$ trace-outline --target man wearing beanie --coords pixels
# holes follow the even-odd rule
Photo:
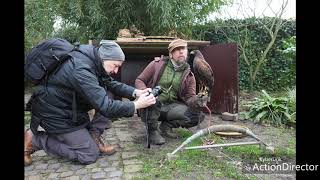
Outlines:
[[[107,126],[108,118],[123,117],[129,117],[133,116],[136,109],[145,108],[156,103],[155,96],[149,94],[150,89],[139,90],[125,84],[115,81],[110,75],[117,73],[125,59],[125,55],[119,45],[113,41],[106,40],[102,40],[99,47],[95,47],[90,45],[80,45],[77,51],[72,51],[68,60],[66,61],[48,77],[47,85],[42,83],[37,86],[33,96],[31,107],[31,119],[30,128],[25,133],[25,150],[24,161],[26,166],[32,164],[31,154],[37,150],[43,150],[48,154],[62,157],[85,164],[89,164],[95,162],[101,153],[108,155],[115,153],[115,148],[110,145],[104,144],[101,135]],[[107,90],[116,95],[132,99],[136,98],[136,101],[121,101],[110,99],[107,95]],[[96,115],[91,121],[87,112],[92,109],[95,109]],[[43,131],[38,130],[39,125],[45,130]]]
[[[156,104],[147,108],[147,114],[145,110],[141,110],[141,116],[143,121],[149,123],[145,125],[148,126],[150,143],[153,144],[160,145],[165,143],[163,136],[170,138],[177,138],[177,135],[173,132],[172,128],[179,128],[177,127],[189,128],[195,126],[200,122],[204,120],[204,115],[199,108],[195,108],[197,103],[203,101],[196,94],[196,83],[195,78],[190,69],[189,65],[186,61],[188,52],[186,40],[176,39],[168,45],[169,56],[163,56],[152,61],[137,78],[135,81],[135,85],[137,89],[141,89],[152,88],[158,85],[162,87],[162,92],[157,99]],[[162,122],[158,128],[158,121]]]

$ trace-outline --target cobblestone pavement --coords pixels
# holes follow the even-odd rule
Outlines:
[[[94,179],[98,179],[115,180],[119,179],[123,180],[132,179],[135,177],[141,177],[141,171],[143,167],[143,162],[138,159],[138,155],[142,155],[141,146],[143,147],[145,131],[144,125],[136,115],[134,117],[126,118],[121,118],[118,120],[113,122],[111,128],[106,130],[102,136],[105,141],[117,147],[117,152],[111,156],[100,156],[98,160],[94,163],[89,165],[82,165],[76,162],[72,162],[64,159],[49,156],[43,151],[38,151],[32,154],[33,163],[29,166],[25,167],[25,180],[57,179],[79,180]],[[211,124],[235,124],[247,126],[250,129],[255,130],[253,132],[268,143],[272,142],[276,146],[286,147],[288,136],[292,136],[292,133],[282,133],[279,139],[273,137],[277,137],[279,132],[273,127],[267,127],[258,125],[248,121],[243,122],[239,121],[234,122],[230,121],[222,121],[218,115],[213,115]],[[264,179],[295,179],[295,174],[291,175],[272,175],[262,176],[260,177]],[[202,129],[207,126],[207,121],[200,124]],[[241,141],[250,140],[249,136],[241,139]],[[194,132],[196,131],[196,127],[188,129]],[[26,102],[31,96],[25,96]],[[206,120],[211,119],[206,115]],[[27,123],[26,128],[29,126]]]
[[[72,162],[67,160],[47,155],[43,150],[35,152],[32,156],[33,161],[32,165],[25,167],[25,180],[56,179],[81,180],[93,179],[120,180],[132,179],[135,177],[140,177],[143,175],[139,172],[143,169],[143,162],[137,158],[142,155],[141,146],[144,146],[144,140],[145,130],[144,125],[136,115],[134,117],[128,118],[122,118],[112,123],[112,127],[104,132],[102,136],[105,141],[117,147],[117,153],[110,156],[100,156],[98,160],[94,163],[89,165],[82,165],[76,162]],[[259,126],[249,123],[232,122],[219,120],[219,116],[213,116],[213,124],[239,124],[248,126],[250,129],[254,129],[258,136],[264,138],[268,143],[272,141],[266,137],[273,137],[274,135],[271,127],[258,128]],[[270,174],[263,177],[266,175],[258,175],[263,179],[295,179],[295,174],[283,175]],[[243,141],[251,139],[246,137],[240,139]],[[195,127],[188,129],[194,132],[196,127]],[[266,131],[272,134],[264,134],[265,131]],[[284,143],[280,140],[277,144]],[[201,124],[205,127],[207,124]],[[278,141],[273,138],[274,142]]]
[[[134,117],[128,118],[122,118],[112,123],[112,127],[104,132],[103,137],[109,144],[117,145],[117,153],[110,156],[100,156],[98,160],[94,163],[89,165],[82,165],[76,162],[72,162],[64,159],[47,155],[43,150],[35,152],[32,156],[33,162],[30,166],[25,167],[25,179],[29,180],[50,179],[86,180],[89,179],[105,179],[109,180],[126,179],[131,179],[134,177],[139,176],[139,172],[142,168],[142,162],[137,159],[137,157],[140,153],[137,145],[141,145],[141,141],[139,142],[134,139],[139,138],[143,139],[144,133],[145,133],[143,124],[136,115]]]

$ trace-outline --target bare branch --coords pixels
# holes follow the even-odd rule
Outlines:
[[[263,65],[268,59],[266,59],[267,55],[276,41],[278,32],[285,23],[282,18],[288,4],[288,0],[282,0],[281,6],[276,9],[272,7],[272,0],[266,0],[266,6],[262,8],[262,13],[258,15],[263,15],[263,17],[267,17],[264,15],[269,11],[273,12],[274,17],[268,18],[257,18],[258,14],[256,13],[257,7],[257,1],[253,0],[253,2],[249,3],[245,0],[241,0],[236,4],[237,16],[240,12],[243,17],[249,18],[253,16],[258,23],[264,29],[265,29],[270,38],[269,42],[262,52],[260,55],[260,53],[256,54],[258,60],[257,64],[253,64],[254,55],[249,54],[251,48],[249,28],[245,25],[238,21],[230,21],[233,26],[234,32],[239,32],[239,36],[232,39],[224,32],[225,37],[227,37],[228,41],[236,40],[237,43],[242,56],[245,62],[249,69],[251,84],[252,85],[255,80],[258,73]],[[231,18],[230,12],[224,12],[230,16]],[[240,29],[245,31],[240,33]],[[244,7],[246,3],[247,7]]]
[[[275,17],[277,17],[277,12],[275,12],[271,6],[272,2],[272,0],[268,0],[267,3],[267,7],[268,7],[270,11],[272,11]]]
[[[282,16],[284,13],[288,4],[289,0],[284,0],[282,4],[279,16],[279,18],[282,18]]]
[[[267,6],[263,9],[262,14],[264,16],[265,16],[264,13],[268,8],[268,6]]]
[[[250,17],[250,13],[253,14],[253,17],[256,17],[255,8],[256,4],[256,0],[254,0],[254,1],[253,5],[254,4],[253,8],[251,7],[250,6],[248,0],[245,2],[241,1],[241,8],[244,15],[245,13],[245,16],[243,17],[248,18]],[[244,4],[248,4],[248,9],[251,11],[247,12],[248,11],[244,8],[243,7],[243,6]]]
[[[279,30],[280,30],[281,25],[283,21],[282,19],[278,19],[274,32],[271,34],[274,36],[271,36],[271,40],[261,56],[260,57],[258,63],[256,67],[253,75],[254,78],[254,80],[257,74],[260,69],[261,65],[266,61],[266,56],[268,52],[269,52],[275,41]]]
[[[257,6],[257,4],[256,6],[257,2],[258,1],[254,0],[254,6],[253,13],[253,17],[257,17],[256,12],[255,8],[256,9],[255,7]]]

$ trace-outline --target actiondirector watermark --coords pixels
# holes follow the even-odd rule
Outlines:
[[[258,173],[270,173],[283,174],[294,173],[297,171],[317,171],[320,169],[319,165],[315,164],[316,165],[311,164],[307,164],[297,165],[293,161],[283,160],[279,157],[271,157],[273,158],[267,157],[260,157],[258,161],[252,162],[254,161],[244,163],[242,164],[243,172]]]
[[[309,164],[301,165],[296,165],[291,163],[287,163],[283,162],[285,163],[275,164],[260,164],[256,163],[251,167],[249,167],[251,171],[301,171],[317,171],[319,165],[307,165]],[[249,170],[248,168],[247,170]]]

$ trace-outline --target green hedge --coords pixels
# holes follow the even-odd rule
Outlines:
[[[254,85],[254,90],[258,90],[265,89],[271,91],[283,90],[287,87],[291,87],[295,85],[296,74],[295,67],[296,61],[289,58],[283,53],[284,47],[284,41],[296,35],[296,22],[293,20],[284,20],[286,21],[283,27],[279,30],[277,38],[274,45],[267,55],[268,62],[262,67],[257,75],[255,84]],[[202,25],[194,26],[193,31],[193,39],[210,41],[213,43],[227,43],[228,41],[224,33],[225,32],[232,40],[245,35],[245,25],[248,27],[249,31],[247,32],[250,38],[250,44],[251,44],[248,56],[249,58],[254,59],[258,57],[257,55],[264,49],[261,48],[266,46],[270,39],[269,35],[267,33],[257,21],[258,20],[252,18],[250,19],[238,20],[226,20],[224,21],[220,20]],[[239,52],[239,83],[241,91],[250,87],[249,68],[245,63],[240,50]],[[243,26],[239,28],[240,32],[235,30],[234,25],[235,22]],[[267,22],[269,19],[265,18],[259,20],[262,21]]]

